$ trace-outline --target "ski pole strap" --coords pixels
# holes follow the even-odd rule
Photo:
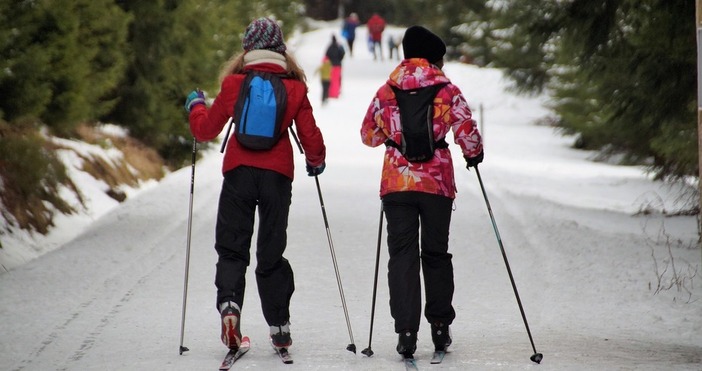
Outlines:
[[[449,144],[446,142],[445,138],[442,138],[434,142],[434,147],[435,149],[444,148],[448,148]],[[401,150],[401,146],[394,141],[390,139],[387,139],[384,143],[386,147],[393,147]]]

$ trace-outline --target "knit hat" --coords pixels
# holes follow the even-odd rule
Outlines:
[[[286,48],[282,31],[276,22],[268,18],[258,18],[250,23],[246,28],[243,40],[243,47],[245,51],[264,49],[274,51],[284,55]]]
[[[442,59],[446,52],[446,47],[442,39],[424,27],[415,25],[408,28],[405,33],[402,42],[404,56],[406,59],[415,58],[422,58],[426,59],[431,63],[436,63]]]

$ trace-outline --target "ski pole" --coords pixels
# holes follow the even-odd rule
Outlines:
[[[534,353],[530,358],[534,362],[538,364],[543,359],[543,355],[536,350],[526,317],[510,267],[504,247],[502,242],[488,198],[477,165],[475,167],[476,174],[478,178],[482,193],[485,200],[486,204],[496,237],[504,260],[509,277],[519,308]]]
[[[295,132],[292,127],[289,127],[289,130],[301,154],[304,154],[304,152],[301,144]]]
[[[321,207],[324,222],[325,226],[332,259],[339,291],[345,316],[346,321],[351,343],[347,346],[346,350],[356,353],[356,347],[353,336],[348,312],[340,276],[332,239],[327,216],[319,182],[317,174],[315,176],[315,180]],[[301,154],[305,154],[304,153],[301,143],[292,127],[288,128]]]
[[[383,213],[382,201],[381,206],[379,223],[378,236],[376,258],[375,268],[373,289],[372,300],[371,315],[369,335],[369,343],[367,348],[362,351],[362,354],[371,357],[374,353],[371,348],[374,319],[377,292],[378,276],[382,235]]]
[[[356,353],[356,347],[354,341],[348,312],[338,267],[329,226],[324,203],[322,196],[321,189],[317,175],[315,175],[315,180],[319,198],[323,217],[327,235],[329,245],[339,291],[344,312],[351,343],[347,346],[346,350]]]
[[[180,339],[179,354],[182,355],[185,351],[189,351],[189,349],[183,345],[185,323],[188,283],[189,267],[191,240],[192,218],[194,189],[195,173],[195,168],[197,148],[197,142],[195,138],[193,138],[191,174],[189,205],[189,209],[187,227],[186,260],[185,261],[184,284],[183,295],[181,324]]]

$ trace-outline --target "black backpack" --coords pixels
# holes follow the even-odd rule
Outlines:
[[[394,92],[400,112],[400,118],[402,129],[402,139],[400,144],[389,139],[385,142],[386,146],[396,147],[409,162],[425,162],[433,159],[435,148],[448,148],[448,144],[443,137],[435,142],[434,138],[432,118],[433,120],[434,106],[433,102],[439,90],[444,87],[446,83],[409,90],[403,90],[391,85]]]
[[[234,106],[233,117],[221,148],[223,153],[231,128],[231,124],[235,126],[235,136],[237,140],[243,147],[254,150],[267,150],[272,148],[278,141],[281,135],[281,127],[287,104],[287,92],[280,76],[283,76],[260,71],[248,71],[242,84],[239,96]]]

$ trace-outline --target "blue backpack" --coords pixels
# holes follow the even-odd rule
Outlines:
[[[280,137],[283,118],[287,104],[287,92],[280,76],[274,74],[258,71],[248,71],[242,84],[239,96],[234,106],[234,114],[221,149],[223,153],[233,123],[235,127],[234,134],[237,140],[243,147],[253,150],[267,150],[272,148],[278,141]]]

